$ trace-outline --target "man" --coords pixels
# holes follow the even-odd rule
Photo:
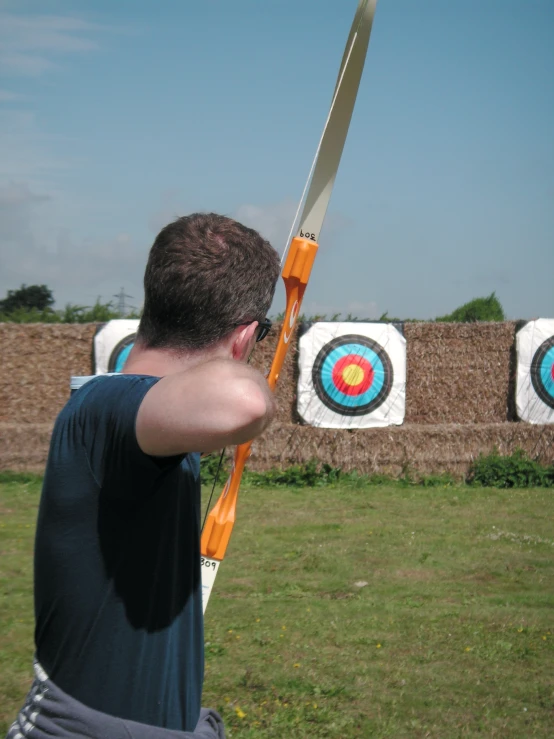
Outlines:
[[[246,363],[256,340],[267,332],[266,318],[280,270],[275,250],[257,233],[228,218],[212,214],[195,214],[177,220],[161,230],[150,252],[144,280],[145,303],[136,341],[122,374],[93,378],[74,394],[57,419],[52,438],[39,511],[35,550],[36,678],[25,705],[7,737],[97,737],[101,739],[153,739],[157,737],[224,737],[223,727],[218,713],[200,708],[203,673],[203,626],[200,572],[200,453],[247,441],[263,432],[273,417],[274,401],[264,377]]]

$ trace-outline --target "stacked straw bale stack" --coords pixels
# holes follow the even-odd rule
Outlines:
[[[513,406],[515,369],[514,342],[516,323],[506,322],[477,324],[409,323],[404,326],[407,345],[406,419],[403,426],[351,431],[316,429],[302,424],[296,413],[297,341],[294,336],[277,388],[278,413],[274,423],[254,444],[250,467],[259,471],[305,462],[314,459],[345,469],[398,475],[408,471],[416,475],[446,472],[464,476],[472,459],[495,448],[508,455],[518,447],[544,462],[554,462],[554,426],[535,426],[517,422]],[[93,374],[92,345],[97,325],[23,324],[0,324],[0,469],[40,471],[44,469],[53,422],[69,396],[69,376]],[[275,348],[279,327],[275,327],[269,339],[257,346],[252,363],[263,371],[268,371]]]

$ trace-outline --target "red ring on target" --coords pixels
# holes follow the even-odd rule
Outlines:
[[[332,377],[335,387],[344,394],[351,396],[357,396],[366,392],[372,385],[374,378],[374,370],[370,362],[359,355],[349,354],[339,359],[335,364],[332,371]],[[357,379],[361,373],[361,379]]]

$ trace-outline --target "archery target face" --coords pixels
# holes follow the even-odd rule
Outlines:
[[[517,411],[520,418],[531,423],[554,423],[554,320],[548,319],[539,319],[528,323],[518,332],[516,341],[518,361],[516,400]]]
[[[121,340],[116,346],[110,355],[108,363],[108,371],[111,373],[120,373],[122,370],[130,352],[133,346],[136,335],[133,333]]]
[[[358,334],[352,334],[339,337],[324,345],[317,356],[312,369],[312,380],[316,393],[323,404],[335,412],[348,416],[364,415],[379,407],[387,398],[392,387],[393,377],[392,363],[385,349],[373,340]]]
[[[554,335],[541,344],[539,348],[535,353],[531,366],[531,380],[536,393],[543,402],[554,410]]]
[[[121,372],[133,345],[139,323],[139,319],[117,319],[108,322],[99,329],[94,339],[95,374],[117,373]]]
[[[303,420],[315,426],[333,428],[360,428],[403,423],[405,407],[405,339],[397,329],[389,324],[333,323],[316,323],[300,338],[300,374],[298,390],[298,410]]]

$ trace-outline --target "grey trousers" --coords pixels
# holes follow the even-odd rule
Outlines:
[[[218,713],[210,709],[202,709],[199,721],[193,733],[166,729],[117,718],[91,709],[66,694],[49,679],[39,663],[34,663],[35,678],[24,705],[17,718],[8,731],[6,739],[105,739],[226,739],[223,724]]]

